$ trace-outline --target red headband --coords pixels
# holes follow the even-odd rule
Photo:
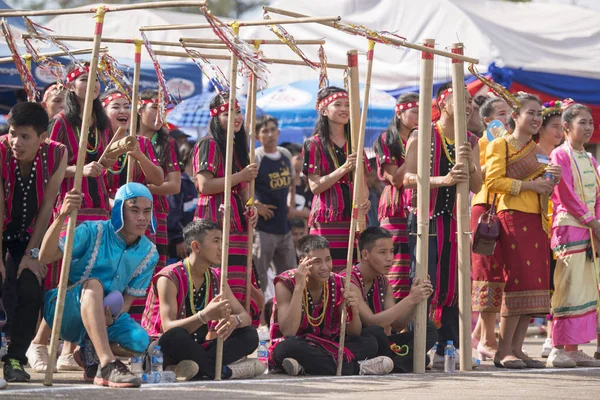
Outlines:
[[[441,101],[442,100],[446,99],[453,91],[453,89],[451,88],[447,88],[449,89],[444,90],[441,94],[437,100],[438,105]]]
[[[317,111],[320,111],[331,103],[339,99],[344,98],[349,98],[349,96],[347,92],[336,92],[325,98],[319,102],[316,108]]]
[[[409,103],[405,103],[397,104],[395,108],[396,113],[407,110],[409,109],[418,107],[418,102],[407,102]]]
[[[47,101],[50,94],[54,91],[59,91],[59,92],[64,89],[63,88],[62,84],[58,84],[58,83],[50,86],[45,92],[43,96],[42,102],[46,102]]]
[[[210,116],[213,117],[217,116],[225,112],[229,112],[229,102],[226,103],[221,105],[214,108],[210,109]],[[236,99],[235,106],[236,110],[240,109],[238,101]]]
[[[141,100],[140,99],[139,104],[143,106],[143,105],[152,104],[158,104],[158,99],[147,99],[145,100]]]
[[[105,109],[113,100],[115,100],[119,98],[126,98],[126,95],[120,92],[117,92],[110,95],[104,99],[102,101],[102,105]]]
[[[77,79],[80,76],[85,73],[89,73],[89,66],[84,66],[86,67],[78,67],[68,74],[66,80],[67,83],[70,83]]]

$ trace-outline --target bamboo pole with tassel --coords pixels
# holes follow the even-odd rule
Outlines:
[[[418,278],[421,282],[427,279],[428,263],[429,237],[430,179],[431,141],[432,99],[434,64],[434,57],[432,53],[423,51],[421,59],[421,66],[418,127],[419,125],[417,180],[417,234],[415,278]],[[414,348],[413,371],[417,373],[425,373],[427,317],[427,302],[421,302],[416,307],[414,321]],[[423,46],[433,48],[436,40],[426,39]]]
[[[237,72],[238,60],[236,54],[231,52],[230,78],[229,109],[227,125],[226,150],[225,159],[225,175],[223,213],[223,225],[222,230],[223,234],[222,241],[221,269],[220,284],[220,292],[223,300],[225,300],[225,290],[227,286],[228,266],[229,243],[231,220],[231,195],[232,189],[231,185],[232,175],[234,127],[236,99]],[[223,337],[219,336],[217,340],[216,362],[215,369],[215,380],[221,380],[222,369],[223,349],[224,342]],[[237,37],[239,33],[237,29],[233,32]]]
[[[469,200],[469,179],[465,181],[458,183],[456,188],[457,202],[457,239],[458,289],[459,315],[460,371],[472,371],[471,318],[471,262]],[[464,62],[456,59],[452,59],[452,78],[454,121],[455,147],[457,156],[462,145],[467,144],[467,127],[465,97]],[[468,178],[470,174],[470,167],[468,160],[460,159],[456,156],[456,164],[463,164]],[[452,53],[462,55],[464,47],[462,43],[454,43],[451,49]]]
[[[96,12],[96,20],[93,47],[91,57],[86,90],[86,95],[83,110],[82,123],[80,134],[75,175],[73,179],[73,190],[82,191],[83,170],[85,162],[89,131],[91,124],[91,120],[98,63],[105,12],[104,7],[99,7]],[[56,365],[58,342],[60,336],[68,281],[72,256],[73,244],[78,211],[74,209],[69,216],[61,270],[52,330],[49,353],[49,366]],[[52,386],[54,368],[48,366],[43,384],[47,386]]]
[[[138,111],[139,97],[139,85],[141,66],[142,41],[137,38],[134,42],[134,75],[132,87],[131,102],[131,109],[130,120],[129,135],[137,136]],[[133,178],[134,169],[136,161],[132,156],[128,154],[127,179],[127,183],[132,182]]]
[[[249,82],[249,89],[247,97],[246,122],[246,128],[249,134],[249,162],[254,164],[255,160],[256,136],[256,107],[257,77],[253,72]],[[252,285],[252,274],[253,270],[252,266],[253,258],[254,228],[250,223],[248,226],[248,235],[246,273],[246,290],[245,307],[247,312],[250,313]],[[249,182],[248,193],[249,199],[247,205],[251,210],[254,206],[255,178]]]

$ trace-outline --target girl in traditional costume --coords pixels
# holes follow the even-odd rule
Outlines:
[[[467,142],[458,150],[455,145],[454,118],[453,95],[450,83],[439,87],[437,95],[437,103],[440,109],[440,119],[424,129],[431,129],[431,176],[430,181],[431,197],[428,215],[430,221],[428,271],[434,290],[430,305],[430,318],[438,328],[439,344],[432,363],[435,368],[443,366],[444,359],[443,352],[449,339],[455,343],[459,343],[458,289],[456,203],[456,184],[467,181],[471,191],[477,192],[481,189],[482,181],[479,164],[479,150],[476,136],[467,131]],[[417,160],[418,132],[412,132],[407,145],[406,171],[403,186],[414,189],[411,209],[408,217],[409,237],[409,245],[411,249],[411,266],[414,272],[415,262],[417,222],[416,213]],[[472,110],[472,96],[465,90],[465,100],[467,119]],[[469,171],[464,163],[457,163],[457,159],[467,159]]]
[[[257,165],[249,162],[249,154],[246,133],[243,124],[243,115],[236,101],[236,110],[229,110],[229,98],[224,95],[218,95],[210,102],[210,111],[211,117],[208,134],[199,140],[193,151],[193,178],[199,193],[198,205],[196,211],[195,219],[208,219],[223,224],[223,215],[222,208],[224,204],[226,148],[227,127],[229,112],[235,112],[234,129],[234,149],[231,182],[231,218],[228,263],[228,282],[235,296],[241,304],[245,304],[246,298],[247,256],[248,225],[256,223],[258,216],[254,208],[250,209],[246,207],[249,199],[248,183],[257,176]],[[258,326],[260,312],[263,306],[264,298],[257,282],[256,273],[253,268],[252,274],[251,315],[254,325]]]
[[[410,200],[410,194],[405,191],[401,177],[404,175],[405,166],[406,146],[410,133],[416,128],[418,121],[418,93],[405,93],[398,98],[394,116],[387,130],[379,136],[373,146],[376,156],[379,179],[386,183],[379,202],[378,217],[381,227],[390,231],[393,235],[394,247],[394,262],[387,275],[396,302],[400,301],[410,293],[410,255],[408,245],[407,221],[408,209],[407,201]]]
[[[349,119],[350,108],[348,94],[345,90],[335,87],[321,89],[317,96],[317,110],[319,114],[313,136],[304,142],[304,160],[303,173],[307,176],[311,190],[314,195],[308,222],[311,234],[324,236],[328,240],[333,260],[333,272],[338,273],[345,268],[348,250],[348,236],[351,221],[353,189],[352,173],[356,164],[356,153],[350,154],[351,142]],[[357,210],[365,215],[370,208],[370,201],[366,200]],[[368,199],[368,188],[365,181],[359,183],[364,185],[364,198]],[[365,171],[370,171],[370,165],[365,154]],[[353,247],[353,261],[357,260],[356,243]]]
[[[567,141],[551,153],[551,162],[563,168],[562,179],[555,188],[552,197],[554,209],[551,244],[557,258],[557,265],[554,274],[555,290],[552,299],[553,322],[552,331],[553,348],[548,358],[547,365],[555,367],[599,367],[600,362],[578,349],[578,345],[590,342],[595,338],[598,320],[597,310],[598,302],[598,267],[596,255],[600,241],[600,187],[596,161],[584,148],[584,144],[588,143],[594,131],[594,122],[590,111],[585,105],[573,104],[566,108],[561,116]]]
[[[529,357],[521,350],[531,316],[549,313],[549,272],[547,218],[548,197],[560,179],[561,170],[559,166],[549,164],[542,151],[532,139],[542,124],[542,104],[538,97],[528,94],[522,94],[516,97],[519,106],[510,114],[516,125],[513,133],[496,139],[488,145],[486,160],[486,185],[489,192],[498,194],[497,207],[501,228],[498,244],[502,253],[505,281],[505,285],[501,313],[500,336],[499,345],[493,362],[496,366],[516,369],[525,368],[543,368],[544,364]]]

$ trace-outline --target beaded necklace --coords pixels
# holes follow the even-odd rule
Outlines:
[[[336,153],[334,149],[334,144],[332,140],[330,138],[330,142],[328,146],[327,145],[328,149],[330,156],[331,156],[335,166],[335,169],[338,169],[340,166],[339,161],[335,153]],[[348,142],[346,141],[344,145],[344,152],[347,158],[348,150]]]
[[[440,136],[443,142],[443,149],[446,157],[452,166],[456,164],[456,159],[451,157],[451,153],[455,152],[454,151],[454,150],[448,148],[449,145],[454,145],[454,141],[452,141],[449,139],[445,137],[442,127],[439,121],[436,124]]]
[[[325,317],[329,295],[328,285],[326,281],[323,285],[323,292],[322,309],[320,315],[316,317],[312,317],[309,305],[309,301],[312,305],[312,298],[307,287],[305,287],[304,296],[303,307],[309,323],[312,327],[317,327],[321,325]],[[311,297],[310,302],[309,297]]]
[[[117,164],[121,166],[116,170],[108,169],[108,172],[115,175],[120,175],[124,169],[127,163],[127,160],[128,158],[126,154],[118,157]]]
[[[86,150],[88,154],[96,154],[98,151],[99,146],[99,142],[100,142],[97,128],[94,128],[94,134],[92,135],[88,135],[88,141]],[[80,131],[79,127],[76,127],[77,138],[79,139],[80,137]],[[95,143],[92,147],[90,140],[93,136],[95,139]]]
[[[208,295],[210,284],[210,275],[208,269],[205,273],[204,278],[205,278],[203,287],[205,294],[199,308],[195,308],[194,299],[194,285],[191,273],[191,267],[188,257],[183,262],[184,266],[185,266],[188,279],[189,287],[188,295],[189,299],[190,307],[191,311],[194,312],[200,311],[205,308],[206,299]]]

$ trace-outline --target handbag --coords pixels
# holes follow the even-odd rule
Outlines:
[[[485,213],[480,216],[477,227],[474,234],[473,245],[473,252],[477,254],[489,256],[493,254],[500,234],[500,222],[496,214],[496,200],[497,196],[495,193],[493,199],[491,206]]]

